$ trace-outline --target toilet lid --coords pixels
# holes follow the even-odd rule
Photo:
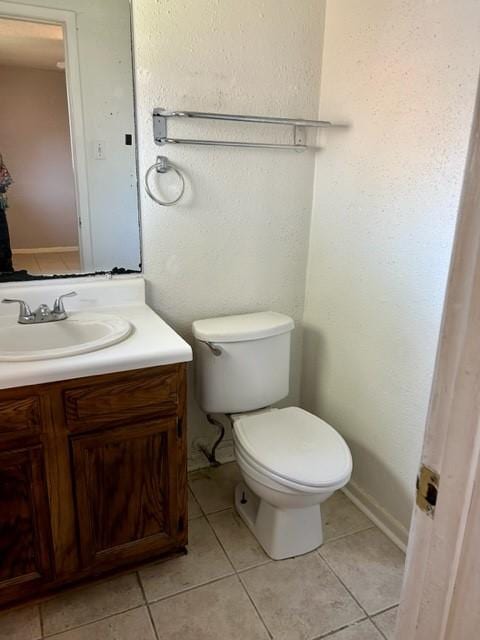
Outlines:
[[[349,476],[352,469],[351,453],[342,436],[323,420],[297,407],[292,407],[253,415],[241,415],[234,421],[234,430],[237,443],[258,465],[282,478],[298,484],[313,487],[323,487],[335,484]]]

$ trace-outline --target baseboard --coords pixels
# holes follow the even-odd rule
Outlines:
[[[223,464],[224,463],[235,461],[233,446],[233,440],[225,440],[221,442],[216,451],[216,456],[219,462]],[[196,447],[188,456],[188,470],[192,471],[210,466],[210,464],[203,453]]]
[[[62,253],[79,252],[79,246],[59,246],[57,247],[23,248],[16,249],[12,249],[12,254],[15,255],[46,254],[51,253]]]
[[[399,521],[394,518],[369,495],[361,489],[353,482],[351,482],[342,490],[352,502],[375,523],[382,532],[398,547],[405,552],[408,544],[408,531]]]

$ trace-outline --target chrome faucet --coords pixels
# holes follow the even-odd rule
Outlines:
[[[1,301],[3,303],[18,303],[20,307],[18,319],[18,323],[23,324],[34,324],[58,321],[66,319],[68,315],[64,307],[63,300],[66,297],[72,297],[78,294],[74,291],[56,297],[52,311],[46,304],[41,304],[36,310],[32,312],[29,306],[25,301],[18,299],[10,299],[6,298]]]

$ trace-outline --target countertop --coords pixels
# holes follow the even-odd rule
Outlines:
[[[128,296],[123,304],[108,306],[96,303],[88,304],[81,291],[84,287],[80,284],[73,288],[79,289],[79,298],[75,299],[77,310],[113,314],[129,320],[134,328],[131,334],[124,341],[103,349],[79,355],[55,359],[23,362],[0,362],[0,389],[10,388],[89,376],[191,361],[192,353],[191,346],[165,322],[142,300],[144,288],[143,279],[138,279],[133,285],[133,295]],[[85,287],[85,294],[89,297],[88,302],[92,303],[92,291],[95,287]],[[103,302],[111,302],[111,298],[102,291]],[[115,297],[118,301],[118,290],[116,286]],[[61,288],[65,291],[65,283]],[[76,314],[74,309],[70,315]],[[10,309],[10,316],[14,310]]]

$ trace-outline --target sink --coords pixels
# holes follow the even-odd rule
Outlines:
[[[0,317],[0,361],[26,361],[43,360],[66,357],[94,351],[105,348],[122,341],[128,337],[132,330],[132,325],[127,320],[115,315],[91,313],[73,313],[66,320],[41,324],[21,325],[16,322],[16,318],[8,317]]]

